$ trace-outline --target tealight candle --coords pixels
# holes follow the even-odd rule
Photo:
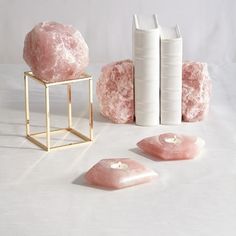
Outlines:
[[[128,169],[128,165],[119,161],[119,162],[111,164],[110,168],[111,167],[113,169],[119,169],[123,170]]]
[[[167,137],[163,140],[167,143],[170,143],[177,144],[181,143],[181,140],[176,137],[178,136],[174,135],[174,137],[170,137],[170,138]]]

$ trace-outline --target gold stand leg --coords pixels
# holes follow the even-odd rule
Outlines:
[[[71,128],[72,126],[72,98],[71,85],[69,84],[67,85],[68,101],[68,128]]]
[[[93,140],[93,83],[92,79],[89,79],[89,132],[90,140]]]
[[[29,109],[29,93],[28,78],[25,74],[24,76],[25,92],[25,112],[26,128],[26,136],[30,135],[30,124]]]
[[[46,118],[46,141],[47,151],[50,151],[50,115],[49,100],[49,87],[47,86],[45,86],[45,102]]]

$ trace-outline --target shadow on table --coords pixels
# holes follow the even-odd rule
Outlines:
[[[128,150],[134,153],[149,159],[153,161],[160,162],[165,161],[165,160],[155,157],[154,157],[150,155],[146,154],[143,152],[138,148],[133,148]]]
[[[12,122],[0,121],[0,124],[5,125],[20,126],[25,126],[25,123],[16,122]],[[45,129],[45,126],[44,125],[30,124],[31,128],[41,128]],[[51,127],[51,128],[55,128],[56,129],[60,127],[52,126]],[[0,135],[2,135],[1,133]]]
[[[36,147],[34,148],[26,147],[12,146],[6,146],[0,145],[0,149],[12,149],[27,150],[37,150],[42,151],[42,149]]]
[[[34,147],[29,147],[19,146],[25,143],[23,142],[26,140],[25,135],[18,134],[14,134],[0,133],[0,138],[3,137],[1,138],[11,137],[15,137],[22,138],[22,143],[18,146],[4,145],[0,145],[0,149],[17,149],[21,150],[25,149],[32,150],[41,150],[39,147],[38,149],[36,145],[35,149]],[[14,123],[14,125],[26,125],[24,124],[18,123]],[[4,122],[0,122],[1,124]],[[9,124],[11,124],[10,122]]]
[[[93,188],[106,191],[114,191],[113,189],[109,189],[93,185],[91,185],[87,183],[86,182],[85,177],[85,173],[84,173],[80,175],[73,181],[72,180],[72,184],[78,185],[86,187]]]

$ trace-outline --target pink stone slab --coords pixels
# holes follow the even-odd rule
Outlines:
[[[89,58],[89,50],[87,45],[81,33],[70,25],[66,25],[54,22],[42,22],[35,26],[25,37],[23,57],[24,59],[31,69],[34,75],[40,79],[46,82],[57,82],[67,80],[75,79],[79,77],[84,71],[88,64]]]
[[[149,137],[146,138],[137,143],[137,146],[141,149],[146,153],[154,157],[159,158],[165,160],[174,160],[191,159],[195,157],[200,154],[201,149],[203,148],[205,144],[204,140],[198,137],[194,136],[185,135],[172,133],[165,133],[160,135]]]
[[[151,181],[153,178],[158,176],[157,173],[138,162],[127,158],[117,158],[113,159],[104,159],[100,161],[96,164],[85,174],[85,178],[88,183],[94,185],[102,187],[114,189],[118,189],[140,184]]]
[[[204,119],[208,113],[210,100],[211,90],[212,85],[211,80],[209,76],[207,65],[206,63],[196,62],[187,62],[183,63],[182,98],[182,114],[183,120],[189,122],[200,121]]]
[[[133,62],[130,60],[124,60],[120,61],[106,65],[102,69],[100,77],[97,83],[96,91],[99,104],[100,111],[102,115],[106,117],[115,123],[130,123],[134,121],[134,105],[133,82]]]

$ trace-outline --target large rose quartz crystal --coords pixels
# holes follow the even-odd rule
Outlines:
[[[113,189],[118,189],[135,185],[140,184],[151,181],[153,178],[158,176],[156,172],[144,166],[138,162],[127,158],[116,158],[114,159],[104,159],[100,161],[96,164],[85,174],[85,178],[89,184],[102,187]]]
[[[101,75],[97,83],[97,95],[99,103],[101,114],[108,118],[115,123],[126,123],[133,122],[134,118],[134,105],[133,82],[133,63],[130,59],[117,62],[113,63],[107,65],[102,68]]]
[[[208,71],[206,63],[194,62],[187,62],[183,64],[183,72],[182,95],[182,112],[183,120],[190,122],[203,120],[206,115],[207,115],[209,108],[210,97],[211,91],[211,82]]]
[[[43,22],[35,26],[26,36],[24,46],[24,50],[23,57],[26,62],[30,67],[35,76],[47,82],[55,82],[74,79],[81,75],[88,64],[89,57],[88,56],[88,47],[84,39],[79,31],[69,25],[60,24],[55,22]]]
[[[166,160],[174,160],[191,159],[195,157],[200,154],[201,149],[203,148],[205,144],[204,140],[198,137],[178,134],[172,133],[165,133],[163,134],[146,138],[137,143],[137,146],[141,149],[146,153],[154,157]]]

